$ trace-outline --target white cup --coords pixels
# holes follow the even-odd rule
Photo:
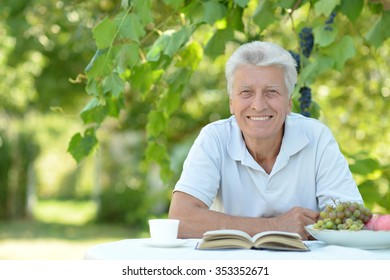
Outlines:
[[[179,221],[180,220],[172,219],[149,219],[149,224],[150,236],[153,241],[164,242],[171,242],[176,240],[178,235]]]

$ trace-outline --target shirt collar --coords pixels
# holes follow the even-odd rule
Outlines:
[[[282,142],[282,146],[281,150],[285,151],[285,152],[289,157],[297,153],[305,147],[309,143],[309,139],[306,132],[303,127],[301,122],[299,119],[301,116],[295,113],[292,113],[287,116],[285,123],[285,129],[283,138]]]
[[[285,123],[285,129],[280,153],[284,153],[287,158],[297,153],[305,147],[309,142],[309,140],[305,131],[301,124],[297,119],[297,114],[292,113],[287,116]],[[245,162],[246,156],[248,152],[239,127],[234,116],[231,116],[231,127],[229,136],[227,144],[227,149],[230,156],[233,160]]]
[[[231,120],[230,124],[231,124],[229,136],[228,135],[227,149],[229,154],[232,159],[238,161],[242,161],[244,157],[246,148],[246,146],[242,136],[242,133],[239,127],[235,118],[235,116],[231,116],[230,118]]]

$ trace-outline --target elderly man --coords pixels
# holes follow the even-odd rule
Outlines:
[[[240,229],[251,235],[261,231],[274,230],[297,232],[306,240],[309,236],[303,226],[315,223],[320,210],[333,200],[363,202],[348,166],[330,130],[319,121],[291,112],[293,91],[297,80],[296,64],[289,52],[274,43],[256,41],[240,46],[228,60],[226,66],[227,87],[230,98],[230,110],[232,114],[230,118],[212,123],[203,128],[193,145],[184,164],[182,174],[174,190],[168,217],[180,219],[179,237],[184,238],[201,237],[205,231],[217,229]]]

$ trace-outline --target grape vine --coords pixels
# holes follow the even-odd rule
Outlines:
[[[167,147],[170,123],[174,114],[180,111],[184,96],[192,75],[206,56],[212,61],[220,61],[219,57],[227,53],[233,44],[240,44],[253,40],[282,40],[272,31],[279,30],[278,24],[291,16],[298,24],[292,30],[297,33],[298,49],[292,55],[297,62],[297,69],[299,76],[297,91],[301,94],[298,107],[294,102],[294,111],[299,109],[304,116],[318,117],[310,86],[318,76],[332,69],[341,71],[348,59],[353,58],[356,54],[354,38],[346,32],[338,32],[335,20],[352,25],[360,16],[365,5],[363,0],[323,1],[269,1],[232,0],[226,1],[196,0],[192,1],[176,0],[152,1],[151,0],[121,1],[122,7],[116,16],[103,18],[92,30],[97,49],[96,53],[83,76],[87,79],[86,91],[92,99],[80,113],[85,125],[84,133],[76,133],[71,140],[68,149],[77,162],[81,161],[95,150],[98,144],[97,131],[107,117],[119,118],[121,110],[130,110],[126,103],[128,96],[137,96],[148,105],[144,126],[147,143],[145,150],[145,163],[157,162],[168,181],[170,175],[170,157]],[[375,46],[379,46],[389,37],[381,28],[389,21],[390,13],[383,11],[378,17],[377,23],[368,30],[359,30]],[[165,11],[166,16],[161,16],[161,10]],[[314,18],[323,18],[323,20],[311,20]],[[322,52],[325,46],[327,52]]]

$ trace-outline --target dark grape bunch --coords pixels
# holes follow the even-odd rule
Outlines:
[[[325,30],[332,31],[333,27],[332,29],[332,25],[334,22],[334,18],[336,17],[336,13],[334,10],[329,16],[327,20],[325,21],[326,27],[325,25]]]
[[[324,210],[320,212],[320,216],[316,223],[313,225],[313,229],[317,229],[320,230],[324,229],[339,230],[352,230],[354,231],[361,230],[364,226],[372,217],[372,213],[370,209],[365,207],[364,205],[356,202],[335,202],[334,200],[334,205],[327,205]]]
[[[305,87],[301,87],[299,91],[301,95],[299,99],[300,103],[301,114],[307,117],[310,117],[310,113],[309,108],[312,100],[311,96],[312,98],[311,88],[309,87],[303,86]]]
[[[299,36],[299,42],[302,54],[306,57],[308,58],[310,55],[312,51],[314,44],[314,36],[312,30],[312,28],[306,27],[305,27],[300,31]]]
[[[289,50],[289,52],[295,61],[296,63],[296,67],[297,73],[300,73],[300,55],[297,53],[291,50]]]

